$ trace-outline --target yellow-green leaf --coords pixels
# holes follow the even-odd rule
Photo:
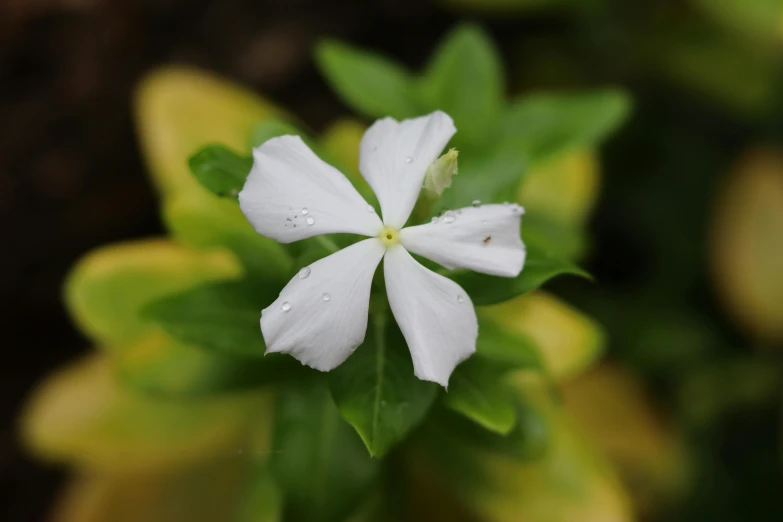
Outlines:
[[[118,344],[127,344],[137,339],[147,327],[138,314],[143,306],[168,294],[179,292],[206,282],[239,277],[241,270],[235,259],[227,252],[202,252],[183,247],[164,239],[153,239],[119,244],[102,248],[92,252],[79,261],[70,274],[65,284],[65,299],[70,312],[81,329],[97,342],[111,347]]]
[[[716,205],[712,230],[712,263],[717,289],[725,307],[737,323],[763,342],[783,342],[783,152],[778,150],[760,149],[747,154],[728,177]]]
[[[22,417],[22,433],[26,445],[42,458],[72,463],[92,469],[134,473],[175,468],[193,462],[201,462],[218,457],[225,457],[244,447],[255,429],[268,417],[271,406],[270,394],[256,392],[200,401],[171,401],[146,397],[119,385],[114,376],[107,355],[92,355],[52,375],[37,388],[26,407]]]
[[[601,355],[604,345],[604,335],[602,329],[588,317],[561,300],[545,292],[537,291],[497,305],[480,307],[479,314],[499,328],[505,329],[511,333],[518,333],[530,339],[539,350],[545,366],[553,378],[560,380],[572,377],[591,365]]]

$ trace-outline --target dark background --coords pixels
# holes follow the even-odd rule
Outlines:
[[[44,375],[89,347],[86,340],[73,328],[60,302],[60,283],[74,261],[91,248],[114,241],[162,234],[155,197],[146,179],[132,124],[132,89],[143,74],[159,64],[178,63],[198,65],[245,84],[298,115],[316,131],[347,110],[326,85],[310,57],[313,42],[328,35],[383,52],[416,69],[423,64],[442,35],[462,16],[422,0],[346,1],[290,0],[0,0],[0,245],[0,294],[3,298],[0,313],[0,520],[33,521],[45,518],[64,472],[38,463],[25,454],[18,441],[15,421],[25,397]],[[681,9],[681,1],[616,2],[609,15],[585,15],[579,23],[554,13],[523,17],[472,17],[491,32],[508,65],[511,88],[619,84],[632,91],[636,104],[633,118],[608,145],[603,154],[604,186],[591,229],[594,245],[585,264],[597,277],[600,285],[573,301],[608,325],[615,357],[638,365],[665,402],[673,396],[670,364],[685,369],[700,362],[701,349],[728,356],[745,350],[743,336],[726,321],[713,293],[705,267],[707,231],[713,193],[737,153],[748,143],[779,140],[779,125],[772,116],[762,125],[743,121],[697,94],[681,91],[652,75],[636,40],[649,15],[665,6]],[[778,444],[779,407],[776,403],[742,415],[701,447],[722,457],[719,473],[705,472],[709,484],[693,497],[681,518],[709,511],[701,504],[711,504],[729,520],[782,520],[777,496],[781,483]],[[653,286],[657,297],[636,307],[640,310],[696,313],[707,339],[666,360],[639,362],[640,351],[621,351],[615,346],[633,335],[613,327],[619,305],[628,315]],[[574,69],[564,72],[547,59],[552,51],[570,56]],[[759,448],[750,460],[743,449],[750,445]],[[567,282],[554,288],[568,294]],[[743,478],[721,483],[725,476]]]

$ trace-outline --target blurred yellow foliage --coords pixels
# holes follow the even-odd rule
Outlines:
[[[481,307],[479,312],[489,320],[511,332],[521,333],[533,340],[539,349],[547,369],[553,377],[559,380],[567,379],[585,370],[601,355],[604,345],[604,335],[602,329],[591,319],[558,298],[543,291],[535,291],[497,305]]]
[[[738,163],[729,175],[717,200],[712,229],[712,266],[718,292],[730,315],[744,328],[762,342],[783,343],[783,151],[767,149],[757,149],[747,153]]]
[[[671,424],[666,420],[642,385],[641,381],[617,365],[603,364],[564,384],[562,390],[565,408],[574,420],[575,425],[614,465],[629,488],[639,512],[649,516],[656,514],[672,504],[683,493],[687,483],[687,465],[685,449]]]
[[[543,214],[567,225],[578,225],[584,222],[595,204],[600,186],[600,165],[595,151],[584,149],[577,149],[561,155],[533,168],[524,178],[517,191],[517,201],[524,206],[526,210]]]
[[[217,457],[227,457],[246,447],[250,440],[264,441],[262,450],[269,451],[269,421],[271,417],[271,394],[267,391],[223,396],[197,401],[165,400],[144,396],[117,383],[107,356],[95,354],[81,360],[49,377],[33,394],[22,418],[23,440],[36,454],[48,460],[64,461],[98,471],[118,474],[145,473],[174,469],[193,462],[202,462]]]

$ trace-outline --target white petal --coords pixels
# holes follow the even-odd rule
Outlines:
[[[343,174],[320,159],[308,148],[298,136],[282,136],[269,140],[253,151],[254,161],[253,167],[239,196],[240,207],[257,232],[283,243],[287,243],[322,234],[341,232],[354,233],[369,236],[376,236],[383,227],[380,219]]]
[[[475,351],[478,328],[476,315],[471,300],[460,286],[451,280],[433,272],[421,265],[402,247],[398,245],[387,250],[384,260],[384,271],[389,302],[395,318],[405,338],[411,352],[416,376],[422,380],[433,381],[446,387],[453,369]]]
[[[376,121],[366,132],[361,142],[360,153],[360,171],[373,189],[379,200],[385,224],[397,228],[403,227],[412,210],[421,189],[427,167],[436,160],[450,139],[456,131],[452,119],[445,113],[437,111],[429,115],[399,122],[391,118]]]
[[[318,261],[307,267],[309,271],[300,272],[287,284],[276,301],[262,312],[261,328],[267,348],[267,353],[278,352],[288,353],[304,364],[321,371],[328,371],[338,366],[363,342],[367,326],[370,290],[374,272],[383,256],[384,246],[377,238],[371,238],[359,242]]]
[[[403,229],[400,234],[401,242],[405,248],[414,253],[432,260],[449,269],[462,268],[499,276],[516,277],[520,272],[524,264],[526,252],[522,242],[520,232],[522,209],[516,205],[485,205],[476,208],[469,207],[450,212],[441,217],[440,221]]]

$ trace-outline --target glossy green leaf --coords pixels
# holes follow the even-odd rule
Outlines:
[[[403,337],[395,324],[385,324],[385,320],[375,316],[375,325],[367,334],[365,341],[350,358],[330,374],[330,388],[341,415],[357,430],[372,456],[383,456],[392,446],[401,441],[410,430],[421,421],[435,398],[438,385],[415,378],[412,362]]]
[[[553,277],[564,274],[570,274],[590,279],[590,275],[572,263],[534,245],[527,245],[527,257],[522,271],[516,278],[508,278],[493,276],[465,270],[459,270],[443,273],[460,285],[470,296],[475,305],[488,305],[502,302],[528,292],[537,288]]]
[[[320,43],[316,48],[316,61],[322,72],[333,88],[343,100],[357,111],[371,118],[380,118],[388,116],[400,119],[416,116],[421,112],[416,101],[414,84],[408,73],[404,68],[384,57],[334,41],[327,40]]]
[[[623,91],[611,89],[588,92],[558,93],[541,93],[528,95],[513,102],[504,112],[499,124],[499,134],[503,142],[517,147],[519,152],[526,155],[531,163],[537,163],[577,147],[589,147],[597,144],[623,123],[629,113],[631,104],[628,96]]]
[[[497,51],[489,36],[479,27],[469,24],[462,24],[448,34],[433,56],[422,79],[421,91],[428,110],[440,109],[449,114],[454,120],[459,131],[455,139],[460,143],[469,143],[473,145],[486,142],[490,136],[490,132],[500,113],[505,89],[502,65]]]
[[[353,429],[341,417],[326,387],[319,382],[311,382],[283,388],[278,397],[271,463],[273,473],[286,498],[285,509],[286,519],[316,522],[342,520],[355,510],[371,489],[379,471],[379,461],[372,459]]]
[[[516,421],[516,398],[514,389],[504,379],[504,372],[478,358],[474,357],[463,363],[455,370],[450,378],[448,392],[444,398],[444,402],[448,407],[470,419],[486,429],[502,435],[509,433]]]
[[[201,185],[219,197],[226,197],[236,199],[244,184],[253,162],[251,157],[240,155],[221,145],[211,144],[203,147],[189,157],[188,162],[191,172]]]
[[[230,355],[260,357],[264,355],[265,347],[259,324],[261,309],[273,301],[276,293],[274,289],[266,296],[261,295],[246,281],[212,283],[192,288],[180,293],[170,295],[151,303],[145,307],[142,313],[146,319],[156,324],[174,338],[183,342]]]

